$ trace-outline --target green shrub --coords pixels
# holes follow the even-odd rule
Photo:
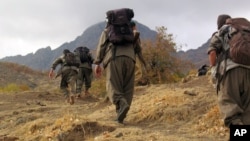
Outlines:
[[[30,89],[27,85],[19,85],[12,83],[9,84],[3,87],[0,87],[0,92],[17,92],[26,91]]]

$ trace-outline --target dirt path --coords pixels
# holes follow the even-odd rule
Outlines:
[[[154,85],[142,87],[136,87],[134,99],[131,108],[125,121],[125,125],[117,124],[114,120],[116,116],[114,106],[109,103],[105,103],[102,99],[98,99],[93,97],[83,98],[76,101],[74,105],[70,105],[65,103],[62,96],[59,94],[41,91],[33,92],[27,92],[11,94],[0,94],[0,141],[10,141],[14,140],[29,141],[46,141],[50,140],[57,141],[81,141],[85,140],[92,141],[117,141],[121,140],[138,141],[164,141],[168,140],[175,141],[222,141],[228,138],[227,129],[223,128],[222,123],[219,119],[218,112],[216,105],[216,96],[212,87],[208,82],[206,77],[200,77],[186,83],[158,85]]]

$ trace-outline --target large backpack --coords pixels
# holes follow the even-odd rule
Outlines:
[[[74,66],[79,67],[79,63],[77,61],[74,53],[70,52],[68,53],[66,53],[65,56],[65,61],[64,66]]]
[[[111,10],[106,12],[108,23],[107,32],[109,41],[115,44],[132,43],[134,40],[134,36],[133,31],[130,25],[131,20],[134,16],[134,13],[132,9],[127,8],[123,8],[121,9]]]
[[[77,47],[75,50],[75,52],[79,54],[80,59],[81,63],[88,62],[92,61],[89,59],[91,59],[89,53],[90,49],[89,51],[89,48],[85,47]]]
[[[230,50],[229,51],[229,55],[232,60],[237,63],[245,65],[250,65],[250,23],[247,19],[243,18],[234,18],[230,20],[226,23],[233,27],[233,28],[237,30],[234,32],[233,33],[229,41]]]

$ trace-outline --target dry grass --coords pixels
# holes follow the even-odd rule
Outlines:
[[[45,74],[39,71],[36,71],[24,65],[20,65],[15,63],[7,62],[0,62],[0,66],[2,67],[6,67],[10,69],[19,73],[21,73],[33,75],[43,75]]]
[[[13,92],[21,92],[30,90],[30,87],[26,85],[19,85],[12,83],[9,84],[5,86],[1,87],[0,88],[0,92],[8,93]]]
[[[22,92],[18,92],[14,95],[0,94],[0,140],[3,139],[19,138],[19,140],[35,140],[46,141],[69,140],[80,141],[84,140],[91,141],[118,141],[123,140],[142,141],[146,140],[151,141],[164,141],[168,140],[175,141],[222,141],[228,139],[228,129],[223,126],[217,104],[217,98],[214,90],[212,86],[209,82],[207,76],[201,77],[192,76],[184,83],[153,85],[148,86],[136,87],[133,102],[129,112],[125,120],[126,126],[118,125],[113,120],[116,116],[115,107],[109,103],[102,103],[102,99],[106,92],[105,88],[106,84],[104,77],[100,79],[94,80],[90,93],[99,99],[92,98],[80,99],[76,101],[74,105],[65,104],[63,97],[59,92],[59,84],[60,79],[50,80],[47,77],[39,79],[37,88]]]
[[[98,79],[94,79],[92,82],[92,85],[90,91],[92,94],[98,97],[105,97],[106,93],[106,80],[104,76],[102,76],[102,77]]]

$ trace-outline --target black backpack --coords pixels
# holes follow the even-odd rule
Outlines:
[[[109,41],[115,44],[132,43],[134,40],[134,36],[133,31],[130,25],[131,20],[134,16],[134,13],[132,9],[127,8],[123,8],[121,9],[111,10],[106,12],[107,17],[108,21],[107,32]]]
[[[85,47],[77,47],[75,50],[75,52],[79,54],[81,62],[82,63],[86,62],[90,62],[91,60],[89,53],[90,52],[89,48]]]
[[[65,54],[65,61],[64,66],[74,66],[79,67],[79,62],[78,64],[74,53],[70,52],[69,52]]]

